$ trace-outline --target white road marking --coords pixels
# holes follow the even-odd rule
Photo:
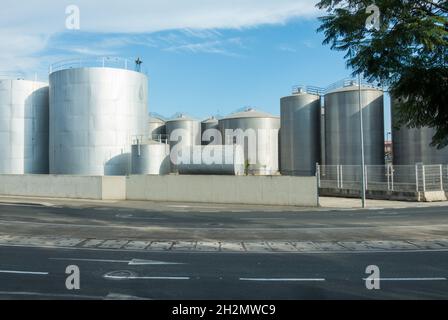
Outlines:
[[[0,291],[0,295],[4,295],[25,296],[38,296],[52,298],[57,297],[64,298],[85,299],[90,299],[99,300],[104,299],[104,297],[98,296],[81,295],[69,294],[56,294],[58,293],[53,294],[49,293],[29,292],[16,292]]]
[[[92,259],[70,258],[49,258],[50,260],[71,261],[78,261],[93,262],[114,263],[125,263],[129,265],[176,265],[185,264],[183,263],[165,262],[161,261],[145,260],[140,259],[124,260],[119,260],[97,259]]]
[[[370,280],[377,281],[447,281],[448,279],[446,278],[441,277],[437,278],[438,277],[434,278],[381,278],[369,279],[363,278],[364,281]]]
[[[49,275],[49,273],[47,272],[39,272],[25,271],[7,270],[0,270],[0,273],[7,274],[17,274],[34,275]]]
[[[149,277],[129,276],[121,276],[105,275],[104,278],[114,280],[190,280],[190,277]]]
[[[327,280],[323,278],[241,278],[238,280],[243,281],[263,282],[323,282]]]

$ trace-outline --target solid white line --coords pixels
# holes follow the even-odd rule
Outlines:
[[[49,273],[47,272],[36,272],[24,271],[6,270],[0,270],[0,273],[9,274],[20,274],[37,275],[49,275]]]
[[[138,277],[132,276],[128,277],[124,276],[113,276],[107,275],[103,277],[107,279],[118,280],[190,280],[190,277]]]
[[[184,263],[165,262],[161,261],[145,260],[140,259],[124,260],[113,260],[101,259],[97,259],[65,258],[49,258],[49,260],[70,261],[98,262],[107,263],[125,263],[129,265],[179,265]]]
[[[384,278],[368,279],[364,278],[363,280],[365,281],[369,280],[376,281],[447,281],[448,279],[446,278],[438,277],[440,278]]]
[[[326,279],[320,278],[241,278],[238,280],[243,281],[250,281],[269,282],[321,282],[326,281]]]

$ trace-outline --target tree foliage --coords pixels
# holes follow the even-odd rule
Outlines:
[[[370,81],[377,81],[388,87],[393,97],[400,97],[395,114],[396,116],[394,126],[422,127],[427,126],[437,129],[432,143],[440,148],[448,145],[448,0],[322,0],[316,5],[321,9],[326,11],[326,15],[320,18],[322,26],[318,29],[325,34],[324,44],[331,45],[332,49],[346,52],[347,65],[357,73],[361,72]],[[380,9],[381,17],[379,30],[366,28],[366,22],[371,13],[366,12],[366,8],[373,3]]]

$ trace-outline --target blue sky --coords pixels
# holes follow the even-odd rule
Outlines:
[[[62,1],[56,5],[50,0],[23,0],[0,14],[0,25],[9,44],[0,45],[0,70],[30,72],[39,73],[39,78],[45,78],[49,64],[62,60],[81,57],[116,56],[131,58],[141,57],[150,79],[150,93],[149,110],[168,117],[177,112],[185,112],[201,118],[218,113],[224,115],[246,106],[252,106],[279,115],[279,101],[281,97],[290,94],[293,85],[305,84],[323,87],[351,75],[346,67],[342,52],[335,52],[322,45],[323,35],[315,32],[319,25],[317,17],[322,14],[316,11],[312,1],[290,0],[247,0],[233,1],[196,0],[140,1],[130,0],[123,4],[107,5],[105,1]],[[69,3],[77,4],[80,9],[81,30],[64,30],[65,6]]]

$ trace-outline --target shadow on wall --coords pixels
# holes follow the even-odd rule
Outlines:
[[[49,87],[44,87],[35,91],[26,98],[24,112],[24,142],[23,140],[24,152],[23,154],[24,158],[23,167],[24,174],[49,174]]]
[[[131,153],[124,153],[110,159],[110,160],[106,162],[104,170],[104,175],[109,176],[125,176],[130,174],[131,172]]]

